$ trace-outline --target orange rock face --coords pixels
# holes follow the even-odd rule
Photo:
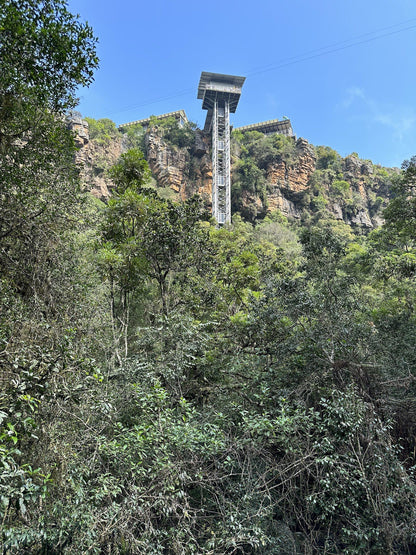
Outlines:
[[[280,210],[285,216],[300,217],[300,209],[290,197],[294,193],[298,193],[309,189],[309,180],[316,168],[316,158],[314,150],[305,139],[300,138],[297,142],[298,157],[294,165],[283,160],[278,160],[270,164],[267,169],[266,176],[269,192],[267,200],[268,202],[268,211]]]
[[[267,170],[267,180],[270,185],[274,185],[288,189],[294,192],[298,192],[303,191],[308,188],[308,182],[312,174],[316,168],[316,157],[313,149],[305,139],[298,139],[297,146],[299,150],[299,155],[296,165],[291,165],[282,160],[275,163],[271,164]]]
[[[98,144],[93,141],[88,142],[77,152],[76,160],[81,168],[81,178],[84,183],[88,184],[88,187],[93,195],[101,200],[106,200],[110,197],[110,193],[112,184],[106,175],[106,170],[116,163],[123,151],[122,139],[112,141],[107,144]]]
[[[211,198],[212,180],[212,168],[211,161],[208,154],[208,146],[206,146],[206,152],[200,148],[197,155],[193,155],[188,149],[176,147],[167,143],[157,129],[153,128],[146,136],[147,158],[151,171],[159,186],[174,190],[183,200],[196,193],[201,195],[208,200]]]
[[[158,186],[174,191],[178,198],[185,200],[195,194],[201,195],[205,202],[206,207],[210,208],[212,191],[212,164],[210,154],[209,138],[197,130],[194,147],[188,148],[180,148],[163,139],[163,132],[154,126],[146,135],[146,157],[153,176]],[[267,204],[263,206],[263,202],[256,194],[245,191],[241,192],[240,206],[246,207],[248,213],[259,214],[279,210],[286,216],[300,218],[306,205],[303,192],[315,199],[311,178],[316,169],[316,159],[315,148],[302,138],[296,141],[296,153],[292,161],[277,157],[266,169]],[[81,121],[76,121],[71,128],[78,133],[77,142],[79,148],[77,159],[81,169],[81,178],[94,195],[102,200],[108,199],[111,194],[111,182],[106,176],[106,170],[112,166],[127,149],[127,143],[122,135],[107,143],[99,143],[89,140],[88,127]],[[325,196],[326,208],[337,219],[343,219],[347,223],[369,228],[380,224],[375,213],[370,217],[371,202],[368,183],[377,181],[373,175],[373,165],[352,155],[342,160],[341,178],[350,183],[352,195],[356,195],[359,201],[355,212],[346,211],[346,205],[336,197],[331,197],[330,185],[326,184]],[[240,153],[234,152],[234,162],[238,161]]]

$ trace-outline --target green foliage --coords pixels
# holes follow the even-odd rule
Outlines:
[[[71,136],[64,126],[47,113],[42,116],[39,115],[36,127],[24,134],[21,138],[26,143],[15,143],[8,150],[8,155],[3,157],[0,166],[0,176],[1,182],[0,197],[3,208],[0,215],[0,238],[2,245],[0,257],[3,269],[9,273],[17,288],[24,294],[29,290],[33,291],[33,270],[36,265],[36,260],[42,257],[42,250],[47,249],[49,245],[46,239],[65,225],[68,212],[77,210],[81,202],[77,171],[73,163],[74,144]]]
[[[250,158],[251,159],[243,159],[239,164],[237,168],[239,175],[239,184],[242,189],[252,193],[256,193],[260,192],[262,188],[265,184],[265,179],[264,172],[258,167],[254,161]]]
[[[90,118],[86,117],[85,120],[87,121],[89,128],[89,133],[90,139],[99,144],[103,145],[107,145],[113,140],[118,137],[119,133],[115,124],[111,119],[105,118],[97,120]]]
[[[340,155],[334,150],[329,147],[321,146],[315,147],[315,150],[317,159],[316,164],[317,169],[328,169],[330,168],[336,170],[340,170],[341,159]]]
[[[123,283],[123,289],[133,287],[140,275],[156,281],[158,287],[164,313],[168,312],[170,303],[169,298],[173,274],[178,281],[192,268],[198,272],[205,263],[201,252],[206,234],[198,222],[201,212],[200,203],[194,199],[181,203],[176,203],[158,198],[149,192],[143,193],[127,190],[121,195],[109,201],[103,236],[107,249],[110,244],[121,257],[120,277]],[[110,263],[109,269],[112,274],[116,266]]]
[[[353,153],[343,160],[337,153],[328,147],[315,147],[316,157],[316,169],[310,177],[308,183],[308,188],[300,194],[302,198],[298,199],[306,214],[321,212],[324,213],[327,207],[331,212],[334,204],[342,211],[342,215],[345,220],[353,220],[360,211],[368,212],[371,219],[381,217],[382,209],[385,205],[386,199],[390,194],[394,171],[374,165],[369,160],[360,160],[357,154]],[[365,187],[365,194],[362,193]]]
[[[242,133],[236,130],[233,134],[233,150],[238,151],[240,159],[233,174],[232,195],[232,203],[234,210],[242,213],[251,222],[259,216],[264,216],[268,206],[266,183],[267,168],[274,162],[284,161],[288,165],[293,164],[296,159],[296,144],[292,138],[276,134],[267,136],[256,131]],[[250,203],[244,202],[247,198],[247,193],[252,197],[258,197],[261,201],[261,209],[254,202]]]
[[[382,228],[358,237],[345,223],[325,216],[325,206],[332,191],[346,212],[360,209],[357,181],[344,181],[340,158],[331,149],[317,147],[319,169],[311,179],[307,209],[315,203],[316,215],[292,224],[277,211],[265,217],[265,176],[270,163],[291,165],[297,156],[296,143],[285,137],[235,132],[233,149],[240,157],[233,189],[241,194],[262,196],[262,221],[252,225],[234,213],[233,223],[216,229],[196,198],[176,203],[160,197],[149,184],[150,171],[139,149],[128,150],[108,172],[116,187],[106,206],[79,192],[72,137],[45,106],[70,104],[73,80],[61,96],[43,101],[48,90],[70,77],[58,74],[25,97],[13,96],[10,112],[2,111],[5,133],[0,151],[0,265],[0,543],[3,553],[194,553],[200,555],[266,553],[362,554],[409,553],[415,551],[416,353],[416,269],[414,200],[415,168],[413,159],[404,165]],[[62,40],[79,31],[81,48],[90,30],[75,25],[61,1],[35,6],[30,2],[6,2],[3,17],[15,35],[16,24],[54,6],[59,30],[40,16],[45,43],[20,45],[24,52],[46,53],[45,44]],[[185,149],[191,145],[190,134],[182,136],[172,122],[156,122],[170,142]],[[364,164],[376,176],[370,201],[376,206],[392,175]],[[100,119],[97,137],[111,136],[116,127]],[[126,138],[139,145],[140,129]],[[26,36],[39,39],[35,22]]]
[[[68,214],[76,209],[80,202],[77,171],[73,163],[75,148],[72,137],[56,114],[75,105],[74,92],[79,85],[87,85],[97,64],[94,38],[90,27],[80,23],[78,19],[67,11],[65,2],[41,2],[26,1],[7,1],[3,3],[0,18],[0,201],[2,208],[0,216],[1,265],[16,289],[23,295],[30,295],[44,286],[39,271],[57,232],[63,226]]]
[[[9,513],[3,541],[5,548],[74,551],[224,553],[363,553],[403,552],[413,545],[415,483],[401,462],[395,434],[396,426],[376,405],[376,398],[390,399],[382,384],[401,376],[416,360],[406,345],[415,343],[416,327],[413,314],[405,316],[398,298],[382,299],[363,275],[366,259],[381,243],[358,243],[350,228],[338,220],[313,220],[298,234],[278,212],[254,227],[235,215],[233,224],[218,229],[202,221],[197,201],[175,204],[162,199],[145,186],[147,168],[140,153],[128,152],[112,171],[118,186],[105,211],[96,263],[101,269],[113,313],[113,343],[98,367],[88,360],[81,364],[74,351],[79,340],[72,333],[63,347],[74,378],[60,403],[65,419],[55,419],[45,396],[39,406],[33,385],[21,405],[22,421],[7,419],[2,436],[8,434],[7,461],[12,464],[13,448],[28,450],[34,429],[27,416],[42,409],[49,445],[38,473],[24,469],[25,486],[9,499],[22,497],[29,518],[24,525],[17,511]],[[39,376],[52,363],[43,348]],[[400,376],[392,357],[404,361]],[[110,358],[118,351],[118,364]]]
[[[337,198],[338,197],[344,199],[348,197],[350,193],[350,185],[347,181],[343,180],[334,180],[331,184],[331,189]]]
[[[120,160],[109,170],[108,174],[116,186],[116,195],[122,195],[128,190],[136,192],[140,192],[144,186],[146,186],[150,178],[150,171],[142,152],[138,148],[132,149],[121,155]]]
[[[313,198],[312,196],[311,204],[314,209],[318,212],[324,210],[325,206],[328,204],[328,200],[320,193],[316,194]]]
[[[384,212],[388,230],[397,234],[402,240],[413,243],[413,239],[415,235],[416,209],[416,198],[415,194],[416,176],[416,160],[414,156],[411,160],[404,162],[404,171],[401,177],[396,183],[393,192],[393,198]]]
[[[189,122],[182,127],[181,128],[177,122],[176,125],[174,125],[166,132],[164,136],[167,141],[172,144],[180,148],[191,148],[195,141],[195,134],[194,130]]]
[[[296,153],[295,142],[293,138],[278,134],[266,135],[256,132],[248,132],[243,135],[242,142],[243,147],[251,159],[255,160],[258,165],[261,169],[266,169],[272,163],[276,161],[282,160],[289,164],[294,162],[296,158]]]
[[[195,141],[195,124],[188,122],[181,126],[176,118],[173,116],[166,118],[160,119],[154,116],[150,118],[149,126],[156,126],[163,130],[163,137],[169,144],[181,148],[191,148]]]
[[[254,131],[244,133],[237,130],[233,132],[232,152],[234,163],[232,190],[232,208],[249,221],[264,218],[269,208],[269,196],[278,190],[289,203],[294,203],[296,212],[301,213],[304,220],[313,214],[321,214],[325,216],[335,211],[347,221],[360,221],[356,217],[362,210],[377,222],[389,196],[395,172],[373,164],[368,160],[360,160],[355,153],[344,159],[333,149],[322,146],[305,148],[305,143],[301,140],[296,142],[293,137],[276,134],[267,135]],[[307,187],[292,187],[292,180],[296,180],[296,174],[303,180],[303,163],[309,158],[313,167],[314,151],[316,160],[315,169],[309,176]],[[276,169],[280,176],[275,183],[270,180]]]
[[[134,125],[130,125],[126,128],[122,128],[121,131],[127,139],[127,143],[128,149],[138,149],[145,153],[145,131],[139,123]]]
[[[208,239],[207,233],[198,221],[202,215],[200,202],[195,198],[184,202],[176,203],[158,197],[155,191],[145,186],[150,174],[148,166],[140,151],[133,149],[122,155],[119,162],[108,172],[117,186],[114,196],[109,200],[103,221],[102,238],[99,244],[100,267],[110,286],[110,298],[114,344],[114,353],[120,365],[127,356],[129,345],[132,341],[132,309],[136,295],[148,287],[159,298],[162,313],[167,315],[176,302],[176,291],[179,286],[185,291],[206,267],[208,261],[202,254]],[[119,351],[121,340],[124,348]]]
[[[280,248],[287,253],[287,255],[293,259],[295,259],[300,255],[301,247],[296,232],[290,228],[284,218],[280,218],[272,215],[268,216],[260,223],[255,227],[255,237],[258,242],[265,240]]]
[[[0,122],[16,114],[10,114],[11,104],[21,114],[30,107],[36,106],[59,111],[74,106],[76,102],[75,92],[79,85],[88,85],[92,81],[94,69],[99,65],[95,50],[96,41],[90,26],[80,22],[78,17],[67,11],[67,2],[63,0],[46,0],[40,3],[35,0],[3,0],[0,16]]]
[[[78,86],[89,84],[96,64],[95,41],[90,27],[68,12],[64,1],[33,2],[29,1],[3,1],[0,16],[0,204],[0,262],[2,269],[0,316],[0,480],[2,525],[0,539],[2,550],[18,552],[41,537],[34,520],[37,507],[45,501],[50,485],[50,473],[42,470],[47,464],[39,447],[51,416],[45,418],[52,406],[50,402],[65,381],[66,372],[75,375],[81,368],[83,341],[79,341],[75,350],[71,345],[64,329],[79,327],[82,338],[90,312],[84,299],[90,286],[79,260],[85,255],[79,240],[74,252],[75,234],[83,229],[88,218],[86,197],[80,194],[77,168],[74,164],[75,147],[72,135],[64,126],[62,112],[76,104],[74,94]],[[91,297],[88,302],[92,311],[96,302]]]

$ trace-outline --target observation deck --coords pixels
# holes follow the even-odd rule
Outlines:
[[[236,128],[234,129],[242,132],[251,131],[257,131],[263,133],[267,135],[276,133],[281,134],[288,136],[294,136],[294,134],[291,123],[289,119],[285,119],[281,120],[277,119],[273,119],[264,122],[256,123]]]
[[[212,212],[218,224],[222,225],[231,222],[231,187],[230,164],[230,132],[229,113],[235,113],[241,94],[242,87],[246,77],[215,73],[201,72],[197,98],[202,100],[202,108],[207,110],[207,114],[204,129],[205,133],[212,132],[212,164],[213,172],[212,195]]]
[[[189,121],[184,110],[183,109],[171,112],[155,116],[151,116],[146,118],[130,122],[118,125],[118,128],[121,129],[131,126],[136,125],[140,125],[144,128],[148,128],[151,118],[153,117],[159,120],[168,119],[166,118],[174,117],[177,121],[179,126],[182,127]]]
[[[208,133],[211,131],[213,112],[215,103],[223,102],[227,102],[229,107],[229,113],[235,113],[241,94],[242,87],[245,81],[245,77],[223,74],[207,72],[202,71],[198,87],[198,93],[197,98],[202,100],[202,108],[208,110],[204,126],[204,132]]]
[[[202,108],[208,110],[213,108],[215,101],[223,100],[227,100],[229,104],[229,109],[230,113],[235,113],[241,94],[242,87],[245,81],[245,77],[223,74],[206,72],[202,72],[198,88],[198,94],[197,98],[203,100]]]

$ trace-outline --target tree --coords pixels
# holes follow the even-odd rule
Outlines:
[[[159,198],[155,191],[147,186],[150,173],[147,163],[138,149],[132,149],[121,156],[119,162],[114,165],[109,172],[116,186],[113,196],[108,203],[104,220],[101,245],[101,258],[104,275],[109,278],[115,347],[115,352],[118,353],[118,342],[122,336],[124,345],[123,357],[127,356],[128,350],[132,299],[137,292],[147,286],[156,285],[157,295],[161,304],[161,312],[166,316],[176,306],[175,293],[178,287],[184,288],[207,267],[208,233],[200,224],[199,220],[203,216],[201,204],[196,198],[183,202],[173,202]],[[185,295],[182,290],[180,305]],[[118,354],[119,364],[123,358]]]
[[[182,125],[180,125],[177,119],[173,116],[162,119],[152,115],[149,122],[149,127],[157,127],[163,130],[163,138],[171,145],[180,148],[186,148],[188,149],[192,147],[195,141],[195,131],[196,125],[192,122],[187,122]]]
[[[0,265],[2,269],[0,307],[0,480],[2,500],[0,507],[2,526],[0,540],[2,550],[11,551],[30,549],[42,535],[33,519],[38,504],[44,498],[50,481],[40,468],[45,462],[45,457],[38,453],[36,443],[47,445],[45,441],[50,424],[55,418],[49,402],[62,387],[68,374],[75,376],[81,369],[80,343],[76,349],[72,341],[80,321],[78,304],[84,304],[88,281],[82,281],[82,269],[73,253],[75,223],[82,226],[81,215],[85,219],[77,169],[74,163],[75,146],[72,134],[65,126],[64,112],[76,104],[75,92],[78,85],[89,85],[98,62],[91,28],[68,11],[64,0],[2,0],[0,12]],[[40,429],[41,412],[44,418]]]
[[[405,161],[402,166],[403,172],[393,188],[393,197],[383,214],[386,221],[385,229],[393,233],[396,237],[396,241],[398,240],[407,248],[415,246],[416,230],[416,155],[409,160]]]
[[[115,199],[119,198],[128,190],[136,192],[142,192],[144,187],[147,185],[151,175],[149,167],[141,151],[137,148],[133,148],[122,154],[119,160],[109,171],[109,175],[116,186],[114,197]]]
[[[97,120],[90,118],[86,117],[85,119],[89,126],[89,138],[99,144],[103,145],[108,144],[117,137],[119,133],[116,126],[114,122],[108,118],[105,118]]]
[[[20,252],[32,255],[29,244],[37,240],[39,234],[51,236],[56,226],[68,221],[69,208],[77,204],[79,188],[76,169],[72,158],[76,149],[71,133],[67,130],[63,118],[63,112],[76,104],[75,94],[76,86],[89,84],[98,61],[95,52],[96,41],[89,26],[79,22],[78,18],[69,13],[64,0],[47,0],[40,2],[33,0],[4,0],[0,15],[0,206],[0,258],[5,267],[12,266],[20,271],[24,264],[27,268],[34,267],[32,262],[19,263]]]
[[[99,64],[95,49],[96,41],[90,26],[79,21],[78,17],[68,12],[66,0],[3,0],[0,16],[0,95],[1,103],[0,120],[3,125],[10,102],[14,108],[37,107],[48,108],[53,111],[60,111],[76,105],[75,90],[80,85],[84,86],[91,83],[94,71]]]

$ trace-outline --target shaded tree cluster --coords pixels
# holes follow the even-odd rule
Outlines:
[[[32,40],[21,45],[30,73],[15,89],[12,61],[6,57],[0,77],[0,100],[13,111],[0,111],[1,148],[0,155],[0,262],[0,542],[3,553],[276,554],[407,554],[415,551],[416,487],[414,475],[416,414],[415,368],[416,356],[414,185],[414,159],[405,164],[381,228],[364,237],[322,213],[299,224],[276,212],[250,224],[236,214],[232,224],[218,228],[196,198],[177,203],[161,198],[149,184],[150,171],[141,151],[133,147],[109,170],[115,193],[106,205],[79,191],[73,139],[56,114],[71,103],[75,86],[87,82],[97,62],[91,30],[67,12],[65,1],[38,2],[9,0],[0,16],[0,46],[19,42],[18,28],[25,25]],[[289,142],[252,135],[241,148],[259,150],[258,178],[277,148],[289,160],[292,153]],[[37,56],[47,45],[63,49],[53,67],[63,74],[49,77],[51,59]],[[254,178],[248,157],[242,157],[239,180]],[[338,162],[329,150],[322,155],[322,171]],[[36,68],[44,72],[46,83],[36,83]],[[340,195],[347,186],[340,180],[332,182]],[[29,47],[40,43],[31,62]],[[65,57],[69,47],[80,55]]]

